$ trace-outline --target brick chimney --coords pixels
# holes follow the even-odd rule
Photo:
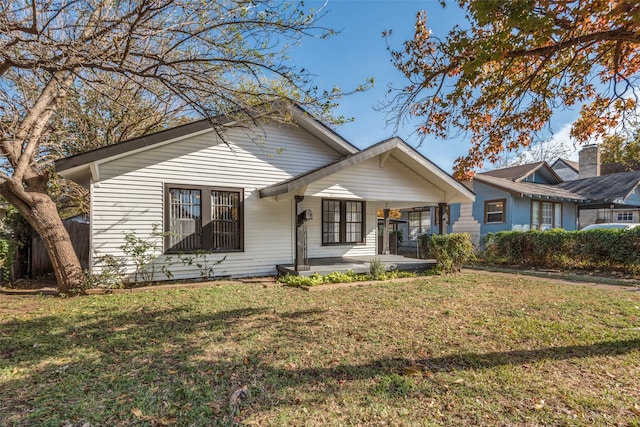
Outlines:
[[[582,148],[579,153],[579,174],[578,179],[600,176],[600,147],[596,144],[591,144]]]

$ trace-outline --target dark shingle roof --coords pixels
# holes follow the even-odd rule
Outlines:
[[[495,177],[499,178],[508,179],[512,181],[519,181],[525,178],[538,169],[543,166],[545,162],[539,162],[535,163],[532,163],[505,168],[498,169],[477,174],[478,175],[482,175]]]
[[[556,186],[568,191],[581,194],[591,201],[600,201],[609,202],[618,199],[626,199],[640,184],[640,171],[631,171],[611,174],[563,182]]]
[[[492,186],[519,196],[542,198],[580,202],[586,201],[587,198],[582,195],[572,191],[561,188],[557,185],[553,185],[525,182],[514,182],[509,179],[501,178],[483,174],[477,174],[474,179],[485,184]]]

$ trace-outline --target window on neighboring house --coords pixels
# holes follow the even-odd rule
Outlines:
[[[617,212],[617,222],[633,222],[634,218],[633,211],[621,211]]]
[[[562,204],[553,202],[545,202],[533,200],[531,206],[531,229],[540,230],[546,230],[554,228],[562,228]]]
[[[223,252],[243,250],[243,192],[239,189],[234,189],[210,187],[201,187],[178,185],[166,185],[166,213],[165,230],[168,234],[165,241],[166,247],[165,252],[192,252],[200,250],[205,250]]]
[[[361,201],[339,200],[332,200],[326,199],[322,201],[322,244],[327,245],[338,244],[363,243],[365,234],[365,203]]]
[[[422,209],[408,212],[409,240],[417,240],[420,235],[424,234],[428,234],[432,231],[430,230],[431,218],[431,213],[430,209]]]
[[[505,211],[506,199],[502,199],[500,200],[495,200],[485,201],[484,210],[484,215],[485,223],[489,224],[494,223],[505,223]]]

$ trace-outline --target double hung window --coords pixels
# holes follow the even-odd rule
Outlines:
[[[224,252],[231,251],[241,251],[243,247],[243,191],[239,189],[222,188],[202,186],[170,185],[166,185],[165,208],[166,215],[165,228],[167,235],[165,242],[165,252],[193,252],[201,250]]]
[[[359,243],[363,243],[365,235],[365,203],[362,201],[338,200],[332,199],[324,199],[322,202],[322,244],[326,245]]]

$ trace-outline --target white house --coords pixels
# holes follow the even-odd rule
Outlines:
[[[293,122],[289,124],[271,122],[239,126],[232,122],[225,124],[222,139],[206,119],[56,161],[56,169],[60,174],[89,188],[91,197],[90,208],[92,271],[99,272],[98,257],[107,254],[123,257],[124,234],[133,231],[140,237],[151,236],[154,225],[171,234],[158,244],[158,266],[175,259],[177,253],[208,251],[211,262],[226,257],[215,269],[216,276],[245,276],[274,275],[278,264],[294,264],[304,271],[308,258],[339,257],[373,255],[377,253],[377,209],[473,202],[473,193],[400,139],[390,138],[363,150],[358,149],[300,108],[290,107]],[[192,266],[173,264],[175,278],[198,277],[198,270]],[[128,271],[133,272],[134,266],[129,262]]]

